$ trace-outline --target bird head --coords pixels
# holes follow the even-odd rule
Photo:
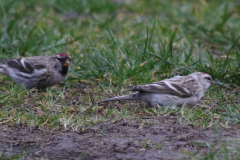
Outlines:
[[[71,57],[68,55],[64,53],[58,53],[54,55],[53,54],[53,58],[54,58],[56,63],[54,67],[55,68],[62,74],[65,75],[67,74],[70,68],[71,62]]]
[[[193,73],[192,75],[197,77],[197,78],[203,87],[204,91],[206,92],[208,88],[212,85],[212,77],[208,74],[201,72],[195,72],[197,73]]]

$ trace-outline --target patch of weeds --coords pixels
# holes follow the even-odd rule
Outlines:
[[[240,143],[236,141],[234,142],[225,142],[221,143],[218,145],[212,145],[208,143],[202,143],[194,144],[200,147],[200,146],[204,146],[208,147],[209,150],[206,152],[201,152],[193,153],[186,151],[183,153],[186,154],[189,156],[189,159],[238,159],[238,158],[240,154],[239,144],[237,143]]]
[[[199,107],[189,108],[183,107],[180,112],[181,114],[180,122],[186,124],[186,125],[190,125],[197,126],[201,128],[210,127],[216,125],[220,125],[221,122],[223,122],[223,120],[220,115],[216,113],[213,111],[206,110],[201,108],[201,106]]]

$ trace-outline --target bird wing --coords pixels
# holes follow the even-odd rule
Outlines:
[[[176,77],[171,78],[173,79],[168,79],[161,81],[155,82],[150,84],[134,86],[127,86],[126,89],[127,87],[129,91],[137,91],[148,92],[152,93],[165,94],[177,96],[184,98],[190,97],[196,94],[196,92],[199,87],[195,79],[191,78],[187,78],[183,76],[180,76]]]
[[[24,61],[24,60],[23,58],[20,58],[16,59],[9,60],[5,63],[10,67],[16,69],[21,72],[30,74],[33,73],[34,69],[28,62]]]
[[[46,68],[47,67],[43,64],[35,63],[32,59],[28,58],[17,58],[19,59],[5,60],[5,64],[12,68],[16,69],[17,70],[20,72],[26,73],[28,74],[32,74],[36,68],[37,70]]]

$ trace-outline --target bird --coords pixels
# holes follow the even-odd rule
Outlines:
[[[208,74],[201,72],[195,72],[186,76],[176,76],[169,79],[165,79],[160,81],[144,85],[130,86],[124,87],[128,89],[127,91],[139,91],[131,94],[115,97],[96,102],[101,103],[109,101],[130,100],[136,100],[148,103],[154,107],[173,106],[182,107],[183,105],[194,106],[204,95],[204,94],[212,84],[212,77]]]
[[[0,72],[4,75],[8,76],[19,85],[23,85],[28,89],[36,88],[37,89],[45,89],[67,79],[71,64],[71,56],[68,55],[64,53],[59,53],[49,56],[36,56],[23,58],[19,58],[7,60],[0,60]]]

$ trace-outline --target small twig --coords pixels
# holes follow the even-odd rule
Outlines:
[[[68,41],[68,37],[64,40],[66,40],[64,52],[65,54],[67,47]]]

